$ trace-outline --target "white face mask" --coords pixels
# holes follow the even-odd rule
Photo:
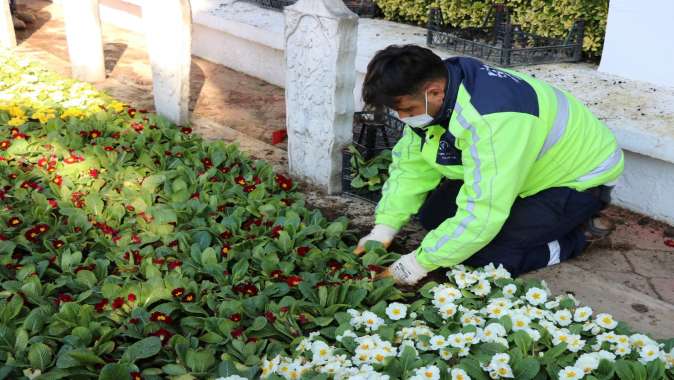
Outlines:
[[[430,124],[434,119],[431,115],[428,114],[428,105],[427,92],[424,93],[425,99],[425,113],[423,114],[407,117],[400,119],[402,121],[406,124],[412,127],[419,128],[424,127]]]

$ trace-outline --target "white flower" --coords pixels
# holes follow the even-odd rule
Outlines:
[[[499,364],[508,364],[510,359],[510,356],[506,353],[497,353],[492,356],[489,366],[490,367],[494,368],[495,367]]]
[[[517,292],[517,286],[514,284],[508,284],[502,290],[505,297],[509,298],[513,298],[514,297],[516,292]]]
[[[438,311],[440,315],[443,319],[448,319],[453,317],[456,313],[457,309],[455,304],[451,303],[448,303],[441,305],[438,310]]]
[[[617,325],[617,321],[614,320],[612,315],[611,315],[607,313],[601,313],[597,315],[595,319],[595,323],[601,327],[607,329],[614,329]]]
[[[322,364],[328,362],[332,357],[332,347],[328,346],[325,342],[317,340],[312,343],[311,352],[312,350],[312,359],[313,363],[318,364]]]
[[[451,380],[471,380],[471,379],[468,375],[463,369],[457,368],[453,368],[450,372],[451,376]]]
[[[657,345],[653,345],[649,344],[641,348],[640,352],[640,357],[642,362],[649,362],[658,358],[660,353],[660,351]]]
[[[559,301],[555,300],[553,300],[545,303],[544,305],[546,309],[553,309],[558,307],[559,305]]]
[[[525,330],[529,327],[530,321],[530,319],[526,316],[522,314],[518,313],[513,313],[510,317],[512,321],[512,328],[514,331]]]
[[[449,344],[444,336],[436,335],[432,337],[431,338],[429,342],[433,350],[438,350],[445,347]]]
[[[407,311],[407,305],[395,302],[390,304],[389,304],[387,308],[386,309],[386,313],[388,317],[392,320],[399,320],[405,318]]]
[[[438,367],[434,365],[428,365],[430,366],[423,367],[416,369],[415,374],[416,377],[420,379],[431,380],[436,380],[440,379],[440,371]]]
[[[621,344],[616,344],[614,348],[614,351],[616,355],[621,356],[629,355],[632,351],[631,347],[627,345]]]
[[[589,374],[594,370],[598,368],[600,360],[596,353],[584,353],[578,358],[574,366],[578,368],[582,369],[585,374]]]
[[[220,377],[215,380],[248,380],[247,378],[237,375],[229,375],[231,376],[224,377]]]
[[[634,334],[629,337],[629,343],[633,346],[639,348],[641,348],[647,345],[651,344],[655,345],[657,343],[647,336],[642,334]]]
[[[362,324],[365,326],[368,332],[376,331],[379,327],[385,323],[384,319],[378,317],[375,313],[368,311],[364,311],[361,315]]]
[[[439,350],[440,357],[445,360],[450,360],[452,357],[452,353],[449,349],[445,348]]]
[[[581,339],[580,335],[571,335],[568,342],[567,349],[572,352],[577,352],[584,348],[585,345],[585,341]]]
[[[583,370],[577,367],[573,366],[568,366],[563,369],[559,371],[558,376],[560,380],[578,380],[584,377],[585,374]]]
[[[526,299],[530,304],[535,305],[539,305],[545,303],[547,299],[547,293],[542,289],[534,287],[531,287],[527,292],[525,296]]]
[[[461,292],[457,289],[452,286],[447,284],[443,284],[435,287],[431,290],[434,294],[433,304],[438,308],[446,304],[453,302],[461,297]]]
[[[529,328],[524,331],[531,337],[531,338],[534,342],[538,341],[541,337],[541,335],[539,331],[535,329],[531,328]]]
[[[511,367],[507,364],[500,363],[491,371],[500,377],[501,378],[513,378],[514,376]]]
[[[603,359],[605,359],[611,362],[615,361],[616,357],[616,355],[608,351],[604,350],[601,350],[596,352],[600,360]]]
[[[450,345],[455,348],[461,348],[465,347],[466,343],[463,334],[459,333],[449,335],[448,340]]]
[[[357,338],[357,336],[354,332],[350,330],[346,330],[343,334],[336,336],[336,340],[339,342],[341,342],[343,338],[347,337],[356,338]]]
[[[576,309],[574,313],[574,321],[579,322],[584,322],[588,320],[591,316],[593,312],[593,311],[590,307],[584,306],[586,307],[581,307]]]
[[[552,338],[553,336],[552,342],[554,345],[558,345],[562,343],[563,342],[568,344],[570,340],[571,336],[571,334],[569,334],[568,330],[564,329],[561,329],[551,332]]]
[[[566,309],[556,311],[553,316],[556,322],[561,326],[566,326],[570,325],[573,319],[572,315],[570,311]]]
[[[483,297],[487,295],[491,292],[491,286],[488,280],[482,279],[478,281],[478,282],[472,289],[473,293],[478,296]]]

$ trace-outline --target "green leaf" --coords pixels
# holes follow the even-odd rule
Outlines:
[[[647,379],[650,380],[654,380],[663,379],[665,374],[665,366],[663,361],[659,360],[654,360],[646,363]]]
[[[249,328],[250,331],[258,331],[262,329],[267,325],[267,321],[265,317],[261,316],[260,317],[256,317],[252,324]]]
[[[479,362],[473,359],[465,358],[460,361],[459,367],[465,370],[468,375],[473,379],[478,380],[490,380],[488,376],[486,376],[480,366]]]
[[[188,349],[186,356],[186,365],[192,370],[196,372],[204,372],[206,371],[215,364],[215,358],[212,352],[208,350],[197,351],[193,349]]]
[[[635,378],[630,365],[628,361],[621,359],[615,362],[614,365],[615,371],[617,375],[620,380],[635,380]]]
[[[613,379],[615,372],[613,364],[609,360],[605,359],[601,359],[599,363],[598,367],[595,373],[600,380],[608,380]]]
[[[151,336],[153,337],[148,337],[134,343],[127,348],[122,356],[122,361],[127,361],[132,363],[140,359],[148,358],[154,356],[161,351],[162,346],[160,338],[155,336]]]
[[[187,373],[187,371],[182,365],[176,364],[167,364],[162,367],[162,371],[168,375],[171,376],[178,376],[183,375]]]
[[[40,369],[41,371],[45,371],[50,364],[52,359],[52,351],[50,347],[43,343],[39,342],[31,345],[28,354],[28,359],[30,364],[32,368]]]
[[[131,370],[127,365],[115,363],[110,363],[105,365],[102,369],[100,373],[99,380],[130,380],[131,378],[130,374]]]
[[[527,380],[534,379],[538,373],[540,369],[540,363],[536,359],[530,358],[526,358],[514,363],[513,369],[513,373],[516,379],[523,380]]]
[[[91,351],[83,350],[76,350],[68,353],[68,355],[74,359],[78,362],[82,364],[88,365],[93,364],[105,364],[107,363],[98,356]]]
[[[23,301],[21,297],[15,294],[10,301],[5,303],[1,306],[0,313],[0,321],[6,324],[11,321],[20,313],[23,306]]]

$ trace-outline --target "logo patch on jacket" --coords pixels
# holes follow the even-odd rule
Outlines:
[[[436,163],[440,165],[461,165],[461,157],[460,152],[454,145],[454,136],[448,131],[444,131],[446,132],[440,137],[439,146],[436,158]]]

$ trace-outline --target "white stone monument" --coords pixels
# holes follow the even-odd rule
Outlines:
[[[101,24],[99,13],[99,0],[66,0],[61,2],[63,9],[67,41],[72,76],[77,79],[90,82],[96,82],[104,80],[106,76]]]
[[[286,82],[285,93],[288,140],[289,170],[292,174],[319,186],[332,194],[340,191],[341,149],[351,141],[352,122],[354,109],[354,88],[356,72],[355,65],[358,17],[347,8],[341,0],[301,0],[285,9],[285,38]]]
[[[8,1],[1,1],[0,8],[0,48],[12,48],[16,46],[16,39],[14,30],[13,23]]]
[[[192,21],[190,0],[145,0],[142,4],[142,16],[147,42],[153,77],[153,92],[156,111],[178,125],[186,124],[189,119],[189,110],[191,50],[191,35]]]

